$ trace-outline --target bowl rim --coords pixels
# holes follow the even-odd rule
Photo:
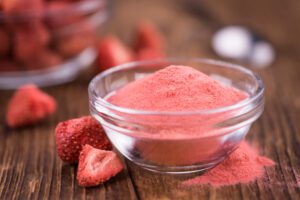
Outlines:
[[[53,17],[57,17],[61,16],[58,14],[64,14],[69,13],[73,15],[75,14],[73,13],[79,13],[83,15],[96,11],[101,8],[102,8],[107,4],[106,0],[80,0],[82,1],[74,2],[69,2],[69,6],[68,4],[65,8],[60,9],[56,11],[52,11],[47,9],[44,9],[43,11],[35,13],[32,13],[32,10],[26,10],[17,14],[7,15],[9,14],[4,13],[4,10],[0,11],[0,21],[5,21],[9,20],[9,21],[13,20],[20,21],[24,21],[33,19],[47,17],[45,18]]]
[[[206,58],[165,58],[161,59],[157,59],[144,61],[136,61],[123,64],[113,67],[102,72],[94,77],[89,84],[88,89],[89,96],[90,100],[90,104],[96,104],[121,113],[132,115],[170,115],[174,116],[183,115],[204,115],[221,113],[230,111],[236,109],[238,109],[251,104],[252,103],[263,97],[265,87],[263,82],[261,78],[257,74],[246,68],[240,65],[234,64],[227,62]],[[105,98],[99,97],[95,91],[96,83],[101,79],[112,73],[116,72],[120,70],[131,68],[139,65],[154,64],[161,62],[194,62],[207,64],[212,65],[217,65],[220,67],[229,68],[233,69],[238,70],[246,74],[251,76],[257,83],[258,87],[254,94],[247,98],[234,104],[226,106],[216,108],[212,109],[203,109],[188,111],[156,111],[146,110],[134,109],[118,106],[109,102]]]

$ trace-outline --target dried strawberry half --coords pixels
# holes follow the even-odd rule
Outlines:
[[[100,69],[103,70],[107,69],[114,66],[129,62],[133,60],[133,55],[130,49],[125,46],[119,39],[113,36],[107,36],[101,40],[99,44],[98,55],[98,60]]]
[[[96,186],[108,180],[112,177],[119,173],[123,168],[122,163],[116,154],[112,151],[108,151],[96,149],[89,145],[85,145],[83,149],[80,154],[77,175],[77,180],[80,186],[90,187],[91,186]]]
[[[13,96],[8,105],[8,111],[7,109],[6,119],[8,126],[13,128],[33,124],[45,118],[55,112],[56,108],[56,102],[54,98],[45,93],[39,89],[34,85],[25,85],[18,89]]]
[[[84,117],[73,119],[68,120],[60,123],[56,126],[55,133],[56,140],[57,152],[60,158],[64,161],[70,163],[74,163],[78,162],[79,155],[84,145],[88,144],[96,148],[101,149],[108,150],[112,148],[112,147],[103,130],[101,126],[93,117],[89,116],[84,116]]]
[[[164,58],[165,56],[165,54],[161,51],[156,49],[146,48],[144,49],[142,49],[138,51],[136,58],[138,61],[142,61],[156,59]]]
[[[134,44],[137,52],[141,50],[142,49],[150,49],[163,50],[164,48],[164,43],[165,43],[164,39],[159,30],[155,25],[155,24],[149,21],[141,21],[137,27],[136,34],[135,42]]]

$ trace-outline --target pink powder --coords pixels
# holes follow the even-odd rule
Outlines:
[[[161,111],[187,111],[216,108],[230,105],[247,98],[246,94],[233,88],[224,86],[203,73],[190,67],[184,66],[169,66],[151,75],[133,82],[118,90],[116,94],[108,99],[110,102],[119,106],[135,109]]]
[[[120,89],[112,96],[107,100],[116,105],[133,109],[159,111],[192,111],[206,109],[212,109],[230,105],[247,98],[247,94],[234,88],[225,86],[217,82],[208,76],[190,67],[182,66],[169,66],[153,74],[133,82]],[[196,163],[206,162],[222,151],[220,142],[217,137],[205,140],[199,136],[210,135],[214,134],[214,130],[213,125],[224,120],[236,113],[226,113],[203,116],[204,115],[180,116],[176,117],[172,116],[144,116],[131,118],[130,122],[136,122],[147,128],[147,132],[140,131],[136,133],[136,138],[142,135],[146,137],[160,139],[164,138],[173,140],[158,140],[155,144],[141,141],[136,143],[136,148],[143,157],[153,163],[170,166],[189,165]],[[243,142],[239,148],[222,163],[202,176],[186,181],[184,185],[202,184],[209,183],[216,186],[250,182],[264,175],[264,166],[269,166],[274,165],[273,161],[267,158],[259,156],[255,150],[251,149],[247,143]],[[188,136],[198,136],[191,139],[188,140]],[[183,138],[185,140],[174,140],[173,139]]]
[[[242,100],[248,96],[246,94],[233,88],[222,85],[203,73],[193,68],[184,66],[169,66],[155,73],[133,82],[118,90],[114,95],[109,97],[107,100],[116,105],[124,107],[143,110],[166,111],[193,111],[201,109],[207,109],[220,107],[230,105]],[[155,145],[153,142],[138,142],[134,144],[144,158],[156,164],[177,166],[178,165],[190,165],[196,163],[207,162],[211,160],[216,159],[222,150],[219,138],[204,139],[200,137],[211,136],[218,133],[214,125],[227,119],[233,113],[219,113],[208,115],[185,115],[181,116],[159,115],[135,115],[133,116],[124,114],[124,118],[129,121],[137,124],[144,129],[134,129],[135,137],[156,139]]]
[[[240,144],[239,148],[232,153],[227,159],[212,169],[201,176],[196,177],[185,181],[182,183],[187,186],[193,185],[210,184],[217,187],[227,185],[231,185],[241,183],[246,183],[251,182],[261,177],[265,174],[264,167],[272,166],[276,163],[270,159],[265,157],[259,156],[257,151],[249,146],[245,141]]]

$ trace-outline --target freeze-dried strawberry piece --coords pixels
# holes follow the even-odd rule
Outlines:
[[[56,104],[55,99],[50,96],[37,88],[35,85],[25,85],[18,89],[13,96],[8,105],[8,108],[6,118],[8,126],[13,127],[19,127],[27,125],[33,124],[41,120],[55,112],[56,108]]]
[[[47,24],[48,25],[52,28],[59,28],[70,25],[74,24],[82,18],[78,13],[74,12],[74,7],[72,3],[73,2],[61,1],[51,1],[47,3],[45,7],[45,12],[48,14],[45,16],[45,20]]]
[[[78,184],[85,187],[96,186],[108,180],[112,177],[119,173],[123,168],[122,163],[116,154],[112,151],[107,151],[96,149],[89,145],[85,145],[83,149],[80,154],[77,176]]]
[[[34,55],[33,54],[31,59],[27,59],[24,63],[23,61],[24,67],[28,70],[35,70],[47,68],[56,66],[62,63],[62,58],[56,53],[50,50],[44,49],[46,50],[42,50]]]
[[[79,23],[77,23],[73,25],[71,30],[70,28],[57,33],[55,36],[55,47],[60,54],[64,57],[71,57],[75,56],[79,53],[80,53],[87,48],[95,46],[97,38],[96,33],[95,27],[93,25],[86,21],[82,21]]]
[[[42,24],[38,23],[36,23],[28,25],[28,27],[16,27],[14,35],[14,55],[18,61],[25,61],[32,58],[34,56],[42,50],[48,44],[50,36],[46,28]]]
[[[89,116],[78,118],[65,121],[58,124],[55,130],[56,144],[57,148],[57,152],[60,158],[64,161],[70,163],[74,163],[78,161],[79,154],[85,144],[88,144],[96,148],[101,149],[108,150],[112,148],[112,147],[103,130],[101,126],[93,117]]]
[[[164,53],[162,51],[155,49],[150,48],[146,48],[144,49],[140,49],[142,50],[138,51],[137,56],[137,60],[141,61],[148,60],[163,58],[165,57]]]
[[[19,69],[17,65],[17,64],[12,61],[6,60],[0,60],[0,72],[7,72],[18,71]]]
[[[117,38],[113,36],[107,36],[100,41],[98,51],[98,56],[99,66],[101,70],[104,70],[114,66],[129,62],[133,60],[133,55],[130,49],[129,49]]]
[[[136,51],[138,51],[142,49],[153,49],[160,50],[160,51],[164,49],[164,39],[163,37],[156,26],[152,23],[149,21],[143,21],[138,25],[137,30],[135,41],[135,47]]]
[[[16,14],[20,14],[24,13],[32,15],[30,16],[37,15],[41,15],[43,11],[44,5],[44,1],[42,0],[2,0],[2,8],[5,13],[14,15]]]
[[[8,54],[10,46],[10,41],[9,34],[4,28],[0,28],[0,57],[5,56]]]

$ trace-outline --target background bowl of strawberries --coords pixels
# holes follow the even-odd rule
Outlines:
[[[54,85],[72,80],[84,68],[88,67],[96,58],[96,52],[95,47],[99,29],[103,23],[107,18],[107,6],[105,0],[4,0],[0,2],[0,88],[16,88],[26,83],[34,83],[40,86]]]

